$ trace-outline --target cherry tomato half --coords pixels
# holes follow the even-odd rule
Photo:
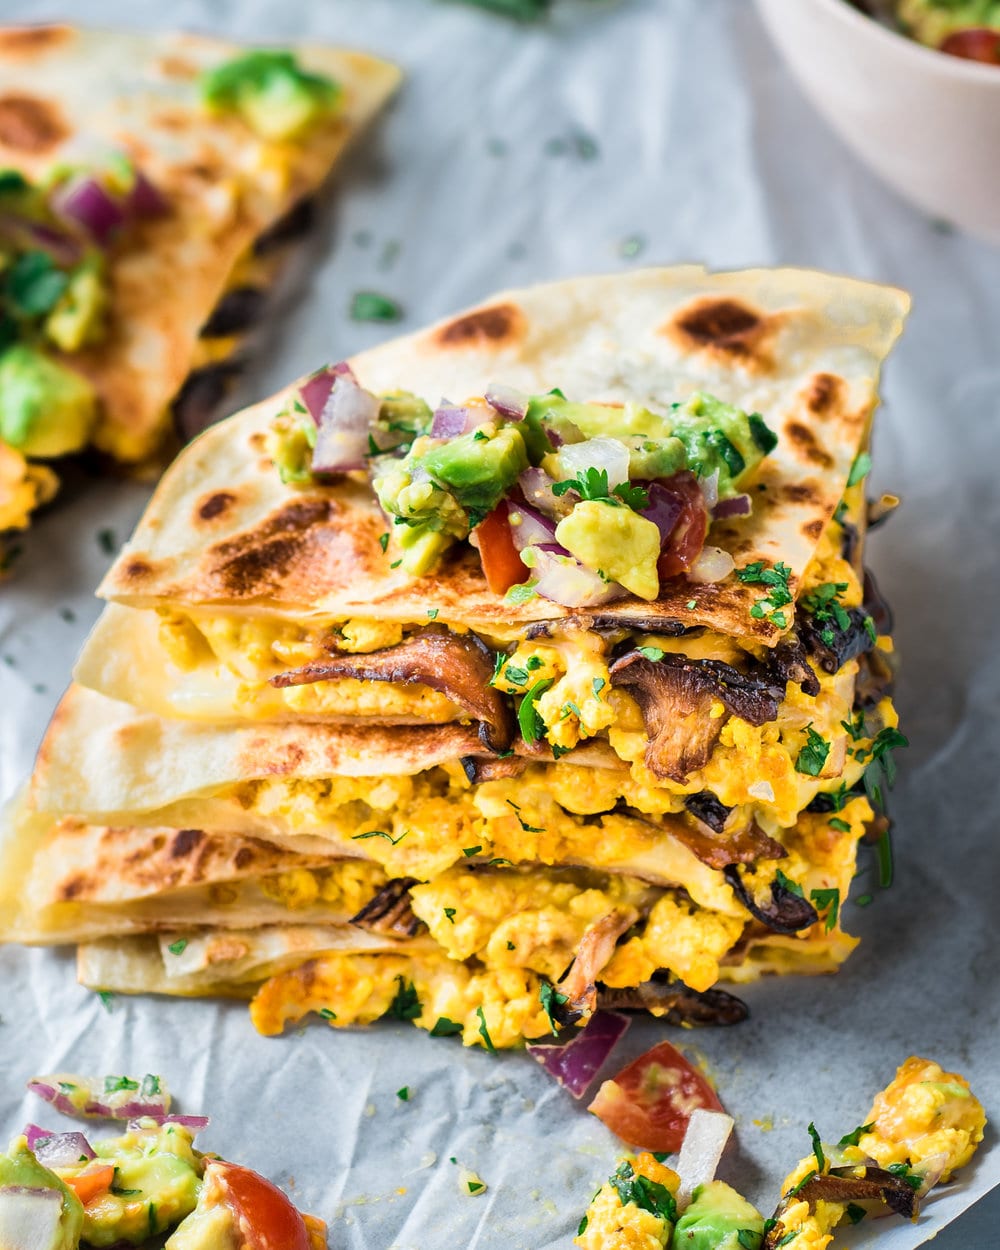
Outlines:
[[[674,475],[664,485],[681,498],[683,510],[661,552],[657,566],[661,582],[685,572],[689,569],[703,549],[709,526],[709,520],[702,493],[693,474],[685,471]]]
[[[626,1143],[645,1150],[671,1153],[680,1149],[692,1111],[698,1108],[717,1111],[724,1110],[712,1087],[669,1042],[661,1042],[625,1068],[612,1079],[604,1082],[588,1108]]]
[[[206,1174],[211,1171],[221,1197],[220,1205],[227,1205],[235,1218],[241,1239],[241,1246],[249,1250],[311,1250],[313,1244],[302,1216],[282,1191],[270,1182],[249,1169],[222,1161],[211,1161]]]
[[[475,529],[482,566],[490,591],[503,596],[511,587],[527,580],[530,572],[522,561],[513,540],[506,501],[501,502]]]
[[[940,45],[940,51],[962,58],[989,64],[1000,65],[1000,31],[983,28],[971,28],[950,34]]]

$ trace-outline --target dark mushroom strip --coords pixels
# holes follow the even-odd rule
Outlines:
[[[569,970],[557,987],[560,994],[565,995],[567,1001],[561,1005],[570,1022],[594,1011],[597,1003],[596,983],[601,972],[613,956],[618,939],[639,919],[639,912],[633,908],[623,908],[607,914],[589,926],[581,939],[573,962]]]
[[[770,837],[753,821],[746,827],[716,837],[678,821],[671,825],[670,833],[708,867],[719,870],[738,863],[751,864],[764,860],[778,860],[787,857],[787,852],[782,845]]]
[[[817,623],[811,615],[803,610],[799,627],[799,633],[806,649],[826,673],[834,674],[848,662],[870,651],[874,645],[871,632],[870,615],[864,608],[847,609],[848,626],[843,630],[833,618]]]
[[[916,1193],[904,1178],[877,1167],[863,1165],[858,1167],[839,1168],[812,1177],[795,1193],[782,1199],[775,1212],[773,1223],[765,1237],[761,1250],[776,1250],[788,1234],[782,1222],[782,1217],[792,1203],[806,1201],[812,1211],[819,1202],[842,1203],[879,1203],[906,1219],[913,1219],[918,1209]]]
[[[316,199],[312,196],[303,196],[287,212],[257,237],[253,247],[255,256],[265,256],[300,238],[313,228],[317,215]]]
[[[709,827],[716,833],[721,834],[733,809],[724,805],[711,791],[705,790],[700,792],[686,796],[684,801],[686,809],[697,819]]]
[[[409,892],[410,888],[417,883],[415,878],[396,878],[388,882],[350,921],[352,925],[383,936],[414,937],[425,928],[424,923],[413,913]]]
[[[512,755],[505,758],[485,757],[469,755],[461,757],[460,761],[468,781],[472,784],[519,776],[527,766],[527,759]]]
[[[728,992],[716,989],[698,992],[677,981],[655,977],[634,987],[618,988],[599,986],[597,992],[597,1004],[600,1009],[617,1010],[655,1011],[658,1017],[670,1024],[688,1027],[729,1026],[740,1023],[749,1017],[749,1009],[744,1002]]]
[[[188,375],[171,403],[171,412],[176,433],[182,442],[188,442],[204,431],[219,414],[219,407],[227,394],[236,376],[241,372],[242,364],[238,361],[231,359],[213,363],[194,370]]]
[[[790,935],[809,927],[817,922],[818,915],[814,907],[803,897],[791,890],[776,878],[770,884],[770,898],[765,904],[756,899],[736,864],[731,864],[722,869],[723,874],[741,902],[753,916],[773,932]]]
[[[270,679],[270,685],[281,688],[340,678],[425,685],[444,694],[480,722],[479,738],[489,750],[498,754],[510,748],[514,733],[514,717],[509,701],[490,685],[494,666],[494,655],[477,636],[470,634],[461,636],[443,632],[424,632],[410,637],[394,647],[365,654],[345,654],[285,672]]]
[[[815,673],[809,664],[806,649],[801,639],[794,635],[779,642],[768,655],[767,666],[778,680],[786,684],[790,682],[798,685],[805,694],[815,697],[820,694],[820,683]]]
[[[267,292],[257,287],[245,285],[230,289],[221,298],[199,332],[199,337],[205,339],[227,337],[243,333],[253,327],[262,317],[267,301]]]
[[[834,813],[840,810],[844,804],[854,798],[863,796],[865,792],[863,786],[860,785],[842,795],[837,792],[819,792],[807,806],[805,810],[812,813]]]
[[[690,772],[705,766],[725,721],[709,716],[713,702],[721,701],[729,712],[757,726],[775,719],[784,691],[771,674],[758,665],[754,672],[743,672],[719,660],[691,660],[687,656],[667,654],[656,660],[648,659],[635,649],[615,661],[609,669],[612,686],[626,689],[639,704],[649,741],[645,754],[645,765],[656,775],[684,783]]]
[[[893,626],[893,614],[890,606],[882,594],[874,576],[867,567],[864,571],[863,590],[863,606],[871,617],[879,634],[888,634],[892,632]]]

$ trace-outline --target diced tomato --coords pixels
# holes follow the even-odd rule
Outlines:
[[[522,561],[513,540],[506,501],[502,501],[475,530],[482,566],[490,591],[503,596],[512,586],[527,581],[530,572]]]
[[[220,1205],[227,1205],[235,1217],[241,1240],[241,1250],[311,1250],[315,1243],[312,1239],[302,1216],[282,1191],[270,1182],[249,1169],[221,1161],[213,1161],[208,1168],[222,1198]]]
[[[115,1171],[114,1166],[109,1165],[89,1169],[77,1176],[65,1178],[65,1182],[75,1193],[85,1207],[94,1198],[109,1190],[114,1181]]]
[[[661,582],[686,572],[695,561],[703,549],[709,526],[709,519],[703,495],[693,474],[686,471],[674,475],[664,485],[681,498],[683,505],[680,516],[662,550],[657,567]]]
[[[724,1110],[712,1087],[669,1042],[661,1042],[622,1070],[616,1077],[603,1083],[588,1110],[596,1115],[622,1140],[636,1148],[660,1152],[673,1152],[680,1149],[692,1111],[698,1108],[717,1111]]]
[[[983,28],[971,28],[955,32],[947,37],[940,45],[940,51],[963,58],[989,64],[1000,65],[1000,31]]]

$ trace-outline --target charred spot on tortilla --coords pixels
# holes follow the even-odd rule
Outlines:
[[[180,829],[176,834],[172,842],[170,852],[171,858],[181,858],[189,856],[194,850],[204,842],[206,836],[204,831],[199,829]]]
[[[842,396],[843,386],[842,380],[834,374],[820,373],[813,377],[805,396],[805,402],[810,412],[818,416],[823,416],[839,405]]]
[[[784,430],[785,436],[789,441],[806,460],[825,469],[831,469],[834,464],[833,458],[821,445],[814,432],[801,422],[792,420],[787,423]]]
[[[784,500],[790,503],[819,506],[823,499],[824,493],[819,483],[815,479],[809,478],[801,482],[792,482],[783,484],[780,488],[780,492]]]
[[[226,592],[241,597],[251,597],[274,589],[295,563],[301,563],[308,552],[332,537],[326,528],[341,512],[341,505],[334,500],[311,497],[293,500],[267,518],[254,529],[217,544],[207,550],[206,556],[209,567],[219,578]]]
[[[819,539],[825,527],[821,518],[815,518],[803,524],[802,531],[805,537],[815,541]]]
[[[61,885],[58,891],[59,900],[65,902],[71,902],[86,892],[87,888],[87,880],[82,874],[77,874]]]
[[[524,315],[517,306],[507,303],[477,310],[463,315],[439,328],[435,336],[436,345],[445,348],[462,348],[504,344],[514,345],[524,337],[526,326]]]
[[[687,350],[702,350],[737,360],[750,367],[765,369],[771,366],[771,357],[764,344],[771,331],[771,319],[736,298],[703,297],[682,308],[664,328],[664,332]]]
[[[139,557],[135,557],[127,562],[123,570],[125,580],[130,583],[139,582],[152,575],[155,570],[150,562]]]
[[[236,500],[237,496],[233,492],[227,491],[219,491],[211,494],[200,502],[196,509],[197,517],[205,521],[211,521],[224,514]]]
[[[73,29],[67,25],[50,24],[46,25],[34,25],[0,30],[0,56],[15,58],[31,59],[36,53],[44,53],[69,40],[74,34]]]
[[[32,96],[21,94],[7,94],[0,97],[0,144],[11,149],[34,154],[41,154],[56,146],[69,135],[70,131],[57,108],[52,102]]]
[[[234,864],[237,870],[242,870],[249,866],[255,859],[254,849],[249,846],[243,846],[238,849],[234,859]]]

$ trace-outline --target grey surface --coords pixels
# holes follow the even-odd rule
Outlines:
[[[898,883],[866,909],[847,905],[848,924],[865,941],[838,979],[766,983],[746,989],[754,1018],[737,1031],[680,1035],[681,1043],[706,1062],[740,1128],[722,1173],[767,1205],[788,1165],[808,1150],[807,1120],[832,1137],[857,1123],[871,1096],[908,1052],[925,1053],[968,1074],[991,1111],[999,1106],[995,821],[991,807],[1000,671],[994,657],[1000,499],[996,488],[1000,392],[1000,254],[933,225],[870,179],[814,116],[774,57],[748,5],[735,0],[646,0],[565,7],[551,26],[530,29],[434,0],[347,0],[139,5],[123,0],[5,0],[5,20],[63,15],[105,24],[186,26],[264,40],[324,38],[375,50],[402,62],[409,80],[391,114],[344,168],[301,295],[273,334],[243,392],[249,395],[385,337],[387,329],[349,321],[350,293],[372,288],[402,301],[406,330],[507,285],[646,263],[704,260],[716,267],[796,262],[898,283],[914,291],[914,317],[886,373],[872,484],[904,495],[904,510],[872,543],[871,561],[897,611],[897,641],[905,659],[898,706],[912,742],[896,794]],[[40,1112],[20,1096],[22,1081],[37,1070],[162,1070],[188,1110],[214,1114],[205,1143],[294,1186],[301,1203],[334,1221],[332,1245],[430,1250],[446,1245],[565,1246],[594,1187],[614,1162],[615,1142],[522,1056],[488,1057],[398,1026],[350,1036],[312,1027],[277,1041],[255,1037],[241,1005],[115,1000],[109,1012],[74,984],[69,956],[0,949],[0,1124],[13,1128]],[[0,791],[17,785],[97,605],[89,594],[107,560],[98,531],[124,537],[143,504],[143,487],[81,483],[31,534],[19,575],[0,598]],[[840,1242],[899,1250],[919,1245],[1000,1179],[993,1132],[988,1149],[912,1228],[886,1222]],[[945,1250],[995,1246],[996,1198],[938,1237]],[[481,1199],[461,1198],[450,1156],[477,1169],[490,1188]],[[660,1030],[634,1027],[624,1050],[638,1054]],[[410,1104],[394,1098],[402,1083],[415,1090]]]

